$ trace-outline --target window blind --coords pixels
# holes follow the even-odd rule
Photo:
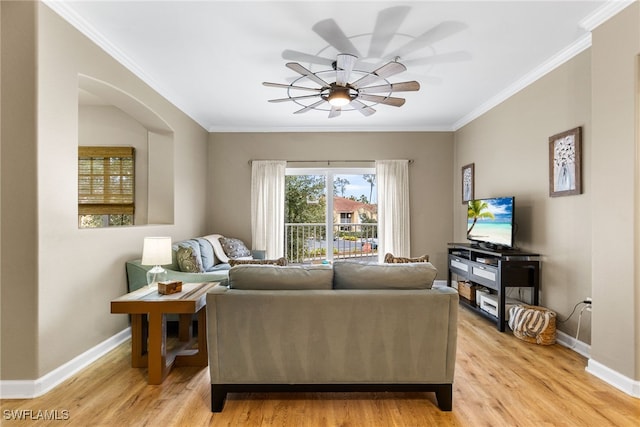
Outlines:
[[[81,146],[78,150],[78,215],[113,215],[118,214],[133,215],[135,208],[134,204],[135,164],[134,157],[135,149],[131,147],[117,147]]]

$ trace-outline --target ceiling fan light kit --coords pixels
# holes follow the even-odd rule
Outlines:
[[[262,84],[268,87],[285,88],[287,92],[287,98],[272,99],[268,102],[282,102],[291,101],[303,107],[293,113],[298,114],[313,110],[329,111],[329,118],[337,117],[344,111],[358,111],[365,116],[370,116],[377,111],[371,107],[378,104],[388,105],[399,107],[405,103],[405,99],[390,96],[395,92],[410,91],[417,91],[421,88],[417,81],[411,81],[396,83],[391,83],[387,79],[392,76],[406,70],[405,66],[398,62],[398,58],[385,64],[373,71],[369,72],[354,69],[357,59],[355,55],[340,53],[332,65],[333,70],[326,70],[313,72],[296,62],[289,62],[285,66],[301,75],[291,85],[266,82]],[[297,95],[297,91],[317,92],[311,95]],[[349,81],[352,75],[361,76],[351,84]],[[309,87],[303,84],[312,82],[321,87]],[[332,83],[327,82],[327,77],[336,78]],[[380,83],[381,79],[384,84],[370,85],[374,83]]]
[[[326,101],[333,107],[342,107],[348,105],[352,100],[350,92],[350,88],[345,86],[339,86],[334,83],[331,87],[326,96]],[[325,99],[323,95],[323,99]]]

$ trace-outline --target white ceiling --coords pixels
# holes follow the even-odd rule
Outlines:
[[[521,1],[304,1],[166,1],[45,1],[48,5],[206,129],[212,131],[395,131],[456,130],[563,62],[591,45],[590,30],[629,4],[629,0],[613,1]],[[329,65],[315,64],[303,59],[300,53],[333,59],[342,49],[337,44],[348,39],[361,55],[355,69],[374,69],[395,58],[394,50],[404,48],[399,61],[407,66],[407,71],[388,78],[391,83],[417,79],[421,91],[394,93],[407,100],[403,107],[375,105],[376,113],[367,118],[356,111],[347,111],[329,120],[327,111],[309,111],[303,114],[292,114],[301,107],[292,102],[268,103],[269,99],[286,97],[286,89],[262,86],[263,81],[289,84],[300,76],[284,66],[292,60],[315,72],[330,69]],[[323,38],[315,24],[322,28],[334,28]],[[393,33],[385,37],[380,30],[384,28]],[[383,52],[369,52],[386,44]],[[314,86],[307,79],[296,84]]]

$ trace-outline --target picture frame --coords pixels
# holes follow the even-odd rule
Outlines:
[[[582,128],[577,127],[549,137],[549,193],[550,197],[556,197],[582,194],[581,178],[582,172],[581,168]]]
[[[462,203],[464,204],[469,201],[474,199],[474,163],[465,165],[461,168],[462,188]]]

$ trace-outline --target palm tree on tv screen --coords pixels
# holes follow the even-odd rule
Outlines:
[[[469,201],[468,208],[468,219],[473,219],[472,225],[468,228],[467,233],[468,237],[476,224],[479,218],[486,219],[495,219],[494,215],[489,210],[489,205],[485,201],[479,200],[473,200]]]

